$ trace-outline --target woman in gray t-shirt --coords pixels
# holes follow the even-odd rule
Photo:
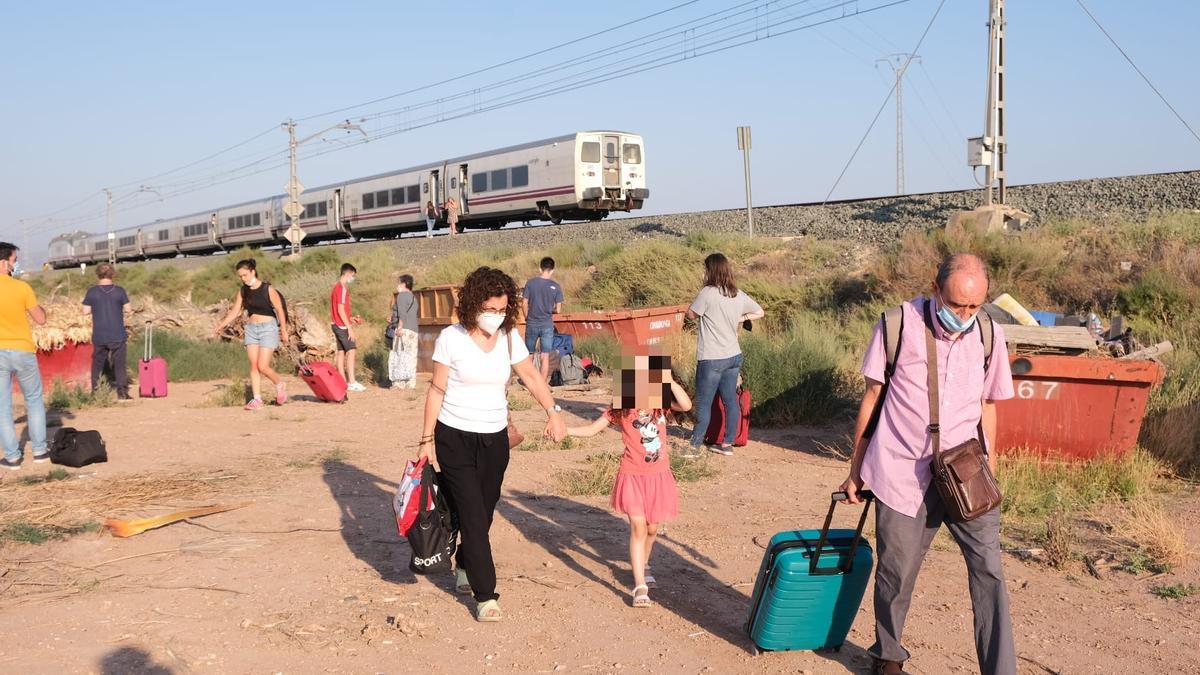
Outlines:
[[[696,423],[691,441],[692,448],[700,448],[710,421],[714,397],[719,394],[725,406],[725,434],[719,446],[709,447],[715,452],[725,455],[733,455],[732,449],[741,413],[737,395],[737,382],[742,362],[742,355],[738,339],[737,329],[744,321],[760,319],[765,315],[762,308],[744,292],[737,288],[728,259],[722,253],[714,253],[705,258],[705,274],[704,285],[687,311],[687,317],[696,320],[698,327],[695,414]]]

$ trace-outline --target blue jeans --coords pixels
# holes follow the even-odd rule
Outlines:
[[[691,442],[692,447],[699,447],[703,442],[705,434],[709,426],[714,398],[719,394],[724,404],[726,420],[723,444],[732,445],[735,439],[740,418],[740,412],[737,394],[737,380],[744,357],[739,354],[726,359],[702,360],[697,361],[696,376],[695,425]]]
[[[553,347],[553,340],[555,332],[555,328],[553,323],[543,325],[535,324],[527,324],[524,338],[527,349],[531,354],[535,353],[539,340],[541,353],[549,354]]]
[[[0,350],[0,407],[5,413],[0,422],[0,439],[3,443],[5,458],[11,461],[20,461],[23,454],[20,440],[16,433],[12,411],[12,380],[15,376],[25,400],[27,427],[34,455],[41,455],[47,452],[46,416],[40,372],[35,353],[15,350]]]

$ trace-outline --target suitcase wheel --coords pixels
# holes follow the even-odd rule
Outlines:
[[[757,646],[752,644],[751,648],[751,652],[753,656],[758,657],[761,653],[761,652]]]

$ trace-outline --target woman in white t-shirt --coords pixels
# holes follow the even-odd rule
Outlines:
[[[520,301],[515,282],[501,270],[481,267],[468,276],[459,294],[457,308],[460,322],[444,329],[435,343],[432,383],[427,396],[418,459],[435,456],[440,472],[440,484],[450,508],[456,513],[462,539],[457,551],[457,591],[472,594],[477,602],[476,617],[479,621],[499,621],[502,616],[495,588],[497,579],[488,535],[509,458],[507,385],[514,370],[549,416],[545,433],[557,442],[566,435],[566,425],[546,383],[533,364],[520,334],[513,335]]]

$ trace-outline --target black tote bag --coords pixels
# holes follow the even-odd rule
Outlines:
[[[412,550],[410,569],[414,573],[423,575],[449,573],[452,568],[452,559],[455,551],[457,534],[452,525],[452,517],[441,489],[437,489],[437,475],[430,463],[426,463],[422,473],[418,497],[418,515],[406,536]],[[433,505],[430,509],[431,493]]]

